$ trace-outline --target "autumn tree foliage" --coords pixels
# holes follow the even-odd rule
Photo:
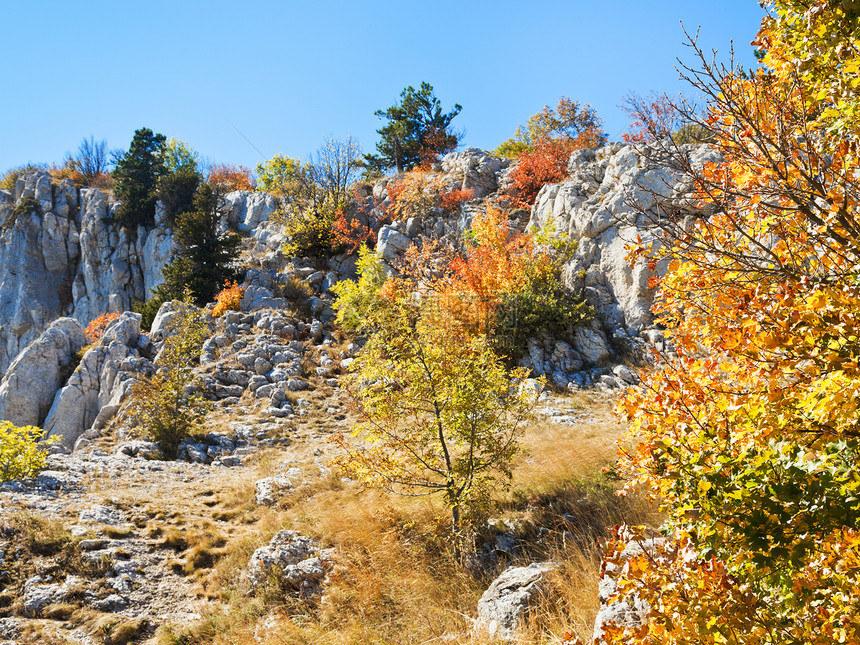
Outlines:
[[[0,483],[35,475],[44,468],[48,455],[47,444],[52,443],[55,439],[50,439],[40,445],[39,441],[42,437],[43,429],[33,426],[18,427],[8,421],[0,421]]]
[[[534,394],[512,386],[511,381],[527,377],[524,368],[508,370],[499,359],[485,334],[470,334],[446,323],[448,318],[439,306],[439,300],[428,293],[414,298],[415,284],[408,278],[387,278],[379,258],[367,248],[361,250],[358,281],[338,284],[338,320],[343,324],[370,336],[345,384],[354,400],[359,422],[353,429],[352,436],[336,435],[335,440],[345,453],[337,462],[344,471],[364,484],[407,495],[441,495],[451,509],[452,535],[458,540],[464,513],[476,507],[510,479],[510,462],[519,449],[518,439],[534,404]]]
[[[751,75],[701,59],[686,75],[711,99],[707,125],[724,160],[698,169],[687,167],[702,202],[714,212],[688,225],[670,218],[664,219],[662,257],[670,263],[660,285],[658,318],[668,329],[674,351],[620,405],[631,422],[630,443],[619,464],[633,484],[658,499],[668,518],[663,531],[667,539],[623,561],[623,549],[642,540],[642,528],[620,527],[605,558],[617,578],[620,602],[635,596],[649,605],[648,624],[637,629],[608,625],[604,642],[672,645],[685,643],[812,644],[860,642],[860,494],[860,237],[857,129],[858,99],[851,80],[860,63],[855,35],[860,32],[860,12],[849,3],[772,1],[755,43],[765,51],[761,68]],[[675,162],[684,167],[683,150],[675,149]]]
[[[290,255],[330,255],[333,251],[334,225],[340,214],[349,204],[351,192],[360,172],[360,147],[353,138],[339,139],[331,137],[327,140],[307,162],[279,155],[257,166],[259,188],[276,196],[280,203],[276,216],[284,224],[289,240],[284,251]]]
[[[223,315],[228,311],[238,311],[246,289],[238,284],[235,279],[231,284],[229,280],[224,282],[224,287],[215,297],[215,306],[212,311],[212,316],[217,318]]]
[[[620,136],[626,143],[643,143],[671,137],[676,144],[713,142],[713,133],[709,128],[684,116],[692,114],[698,116],[696,109],[689,100],[685,101],[683,107],[664,93],[660,94],[652,92],[645,96],[632,92],[625,96],[621,108],[630,120],[629,129]]]
[[[518,162],[509,175],[510,182],[516,193],[514,205],[529,208],[534,202],[541,188],[547,184],[561,182],[567,175],[567,168],[571,153],[580,147],[577,143],[565,140],[543,139],[535,144],[532,150],[524,151],[519,155]]]
[[[593,108],[586,104],[581,104],[566,97],[560,97],[557,107],[553,109],[545,105],[542,111],[530,117],[525,127],[518,127],[515,135],[500,145],[493,153],[500,156],[517,159],[517,164],[510,173],[510,181],[515,193],[514,206],[524,208],[531,206],[541,188],[546,184],[559,182],[567,176],[567,167],[572,151],[584,148],[596,148],[605,144],[607,136],[603,129],[602,122]]]
[[[562,266],[576,248],[572,243],[562,244],[550,231],[534,236],[511,228],[504,213],[497,208],[491,207],[473,220],[469,246],[451,259],[445,279],[439,281],[441,308],[460,326],[470,333],[490,335],[498,353],[509,358],[518,358],[529,337],[543,333],[566,337],[572,327],[587,320],[591,312],[587,305],[563,287],[560,275]]]
[[[549,140],[560,142],[566,142],[574,148],[598,148],[606,143],[606,137],[601,120],[594,109],[589,105],[561,96],[555,109],[547,106],[529,118],[525,126],[518,126],[515,135],[501,144],[493,152],[499,156],[518,159],[523,153],[534,152],[539,143]]]
[[[211,408],[211,403],[203,397],[199,390],[199,379],[193,371],[194,364],[198,362],[202,346],[210,332],[206,315],[188,303],[173,321],[159,354],[157,372],[151,376],[142,375],[134,384],[131,390],[131,403],[125,413],[136,421],[135,430],[156,442],[168,458],[173,458],[182,440],[197,430],[201,421]]]
[[[235,191],[254,191],[256,187],[253,175],[249,169],[243,166],[230,165],[224,164],[215,164],[209,170],[207,178],[207,182],[213,185],[217,185],[225,193]]]

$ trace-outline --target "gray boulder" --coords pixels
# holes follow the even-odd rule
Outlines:
[[[487,634],[491,638],[509,641],[515,640],[518,627],[530,608],[536,603],[540,594],[546,587],[546,574],[558,566],[553,563],[533,563],[526,567],[510,567],[493,581],[489,588],[485,591],[478,603],[478,617],[475,624],[476,630]]]
[[[380,230],[377,237],[377,245],[376,249],[385,261],[390,262],[397,260],[409,247],[412,242],[411,240],[392,226],[383,226]]]
[[[275,535],[268,545],[258,548],[253,554],[247,567],[247,576],[253,590],[257,589],[266,582],[274,580],[287,587],[301,597],[310,597],[320,594],[326,575],[332,565],[333,549],[321,550],[315,541],[294,531],[282,530]]]
[[[8,420],[17,425],[30,425],[41,426],[47,415],[56,394],[71,370],[76,354],[86,343],[85,328],[78,322],[70,318],[60,318],[53,323],[14,360],[0,382],[0,419]]]

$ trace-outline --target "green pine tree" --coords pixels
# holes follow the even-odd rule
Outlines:
[[[165,135],[155,134],[148,127],[136,130],[129,149],[117,163],[113,175],[116,182],[115,191],[116,197],[122,202],[115,215],[116,222],[124,228],[132,228],[141,225],[152,225],[154,221],[158,179],[167,173],[162,157]]]

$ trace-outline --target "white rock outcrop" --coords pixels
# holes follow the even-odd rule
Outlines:
[[[90,429],[106,422],[118,409],[124,396],[126,396],[135,376],[146,371],[145,359],[140,359],[136,348],[140,332],[140,314],[126,312],[109,325],[99,343],[85,353],[78,367],[55,397],[45,420],[46,436],[58,437],[62,446],[72,450],[80,436]]]
[[[70,318],[60,318],[52,323],[38,338],[19,354],[6,371],[0,383],[0,420],[7,420],[17,425],[32,425],[41,427],[57,391],[71,372],[76,353],[86,344],[85,330],[79,322]]]
[[[630,267],[625,247],[639,238],[644,242],[656,242],[651,224],[665,215],[658,201],[671,204],[679,212],[693,216],[699,212],[688,197],[692,189],[691,181],[680,171],[648,161],[647,154],[631,145],[611,144],[597,150],[579,150],[572,155],[568,168],[570,175],[564,182],[544,186],[536,198],[528,228],[534,230],[549,224],[559,233],[567,233],[579,246],[564,269],[563,276],[567,285],[577,292],[582,292],[595,309],[603,325],[614,333],[635,334],[652,323],[653,289],[648,287],[652,272],[643,261]],[[682,147],[693,167],[701,167],[704,162],[719,160],[716,151],[704,145]]]
[[[515,640],[518,627],[531,606],[536,603],[547,583],[546,574],[558,566],[553,563],[533,563],[526,567],[510,567],[495,579],[481,597],[478,604],[478,616],[475,626],[477,631],[485,633],[492,639],[510,641]]]

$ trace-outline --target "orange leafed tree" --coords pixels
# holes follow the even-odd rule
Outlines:
[[[536,143],[533,150],[521,152],[518,162],[510,174],[511,184],[516,192],[515,206],[530,207],[534,202],[541,188],[545,185],[562,181],[567,175],[567,166],[572,152],[583,147],[579,141],[550,139],[545,137]]]
[[[671,645],[712,643],[817,645],[860,642],[860,280],[860,161],[856,122],[851,119],[857,98],[831,113],[828,106],[847,99],[842,91],[830,95],[845,67],[860,65],[860,54],[848,34],[860,32],[860,11],[842,3],[781,0],[769,4],[773,13],[763,21],[757,42],[764,48],[763,67],[752,75],[716,66],[700,54],[700,68],[689,75],[712,102],[706,122],[725,161],[687,169],[702,201],[713,213],[688,225],[669,218],[661,222],[668,273],[661,279],[657,314],[669,333],[673,351],[619,406],[632,425],[619,465],[632,484],[661,502],[666,540],[625,561],[620,554],[643,538],[643,529],[621,528],[609,546],[607,561],[618,583],[619,601],[635,597],[649,605],[647,626],[607,625],[604,643]],[[669,142],[665,150],[683,168],[687,156]],[[812,52],[823,64],[817,74],[805,75]]]
[[[211,167],[208,177],[208,183],[219,186],[224,192],[237,191],[255,191],[255,181],[250,169],[240,166],[217,164]]]

